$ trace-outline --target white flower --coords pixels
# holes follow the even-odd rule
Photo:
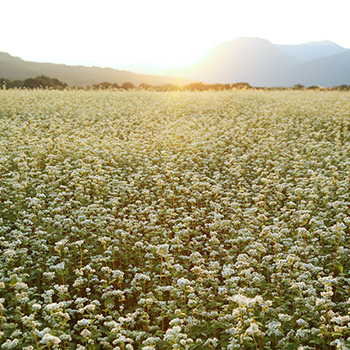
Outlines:
[[[173,342],[179,340],[180,340],[181,336],[181,327],[179,326],[175,326],[173,327],[168,329],[164,335],[163,339],[167,342]]]
[[[266,324],[267,330],[268,328],[267,334],[269,335],[280,336],[282,335],[281,328],[281,323],[277,321],[270,321],[270,322]]]
[[[33,311],[37,311],[41,309],[42,305],[41,307],[41,304],[35,303],[31,305],[33,306],[32,307]]]
[[[61,341],[61,339],[48,333],[45,333],[41,341],[41,343],[46,344],[44,345],[53,344],[59,344]]]
[[[248,329],[247,327],[246,333],[251,335],[255,335],[254,334],[259,332],[260,330],[259,331],[259,326],[255,323],[250,323],[250,325]]]
[[[85,329],[80,333],[84,338],[86,338],[91,337],[91,332],[89,330]]]
[[[90,325],[92,321],[93,320],[85,318],[80,320],[76,323],[80,326],[85,326],[83,327]]]
[[[14,340],[7,339],[5,343],[2,344],[1,348],[6,349],[15,349],[18,344],[19,344],[19,340],[17,339],[12,339]]]
[[[190,282],[188,279],[182,277],[177,280],[177,285],[181,288],[183,288],[187,286]]]
[[[163,257],[166,257],[164,256],[168,255],[169,251],[169,245],[167,244],[164,244],[157,246],[156,253]]]
[[[26,283],[22,282],[18,282],[15,284],[15,288],[18,289],[23,289],[21,290],[26,289],[28,288],[28,285]]]

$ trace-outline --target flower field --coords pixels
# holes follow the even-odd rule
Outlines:
[[[199,349],[350,349],[350,93],[310,91],[258,92],[254,91],[157,93],[144,91],[120,92],[106,91],[1,91],[0,96],[0,349],[121,349]]]

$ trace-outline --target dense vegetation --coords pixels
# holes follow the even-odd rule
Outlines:
[[[246,82],[240,82],[229,84],[207,84],[200,82],[194,82],[181,86],[172,84],[154,85],[142,83],[137,86],[130,82],[125,82],[120,85],[118,83],[102,82],[98,84],[94,84],[90,86],[80,87],[69,86],[55,78],[52,78],[42,75],[35,78],[30,78],[23,80],[16,80],[12,81],[4,78],[0,78],[0,84],[3,89],[50,89],[61,90],[65,89],[106,90],[133,90],[131,89],[145,90],[161,92],[178,91],[214,91],[237,90],[247,90],[251,89],[258,90],[287,90],[291,89],[296,90],[301,90],[305,89],[305,86],[301,84],[296,84],[292,87],[274,87],[270,88],[264,87],[255,87]],[[346,85],[335,86],[331,88],[326,88],[313,85],[306,88],[308,90],[316,90],[329,91],[333,90],[338,91],[350,91],[350,85]]]
[[[58,90],[62,90],[67,87],[67,84],[62,82],[56,78],[52,78],[42,75],[35,78],[28,78],[24,80],[16,80],[12,81],[4,78],[0,78],[0,83],[2,84],[2,88],[7,89],[16,89],[20,88],[31,89],[38,89],[38,88],[42,89],[49,88]]]
[[[283,92],[231,91],[211,93],[126,91],[51,91],[1,90],[0,95],[0,341],[1,349],[145,349],[345,349],[350,347],[349,285],[350,201],[350,94],[342,92],[295,91]]]

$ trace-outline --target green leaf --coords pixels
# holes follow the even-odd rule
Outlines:
[[[339,273],[343,273],[343,267],[340,263],[336,262],[335,261],[334,266],[341,272]]]

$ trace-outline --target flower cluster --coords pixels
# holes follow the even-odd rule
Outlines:
[[[122,92],[104,91],[41,91],[1,90],[0,96],[0,346],[4,349],[189,349],[345,349],[350,347],[349,286],[350,248],[350,97],[348,93],[311,91],[268,92],[247,91],[158,93],[145,91]]]

